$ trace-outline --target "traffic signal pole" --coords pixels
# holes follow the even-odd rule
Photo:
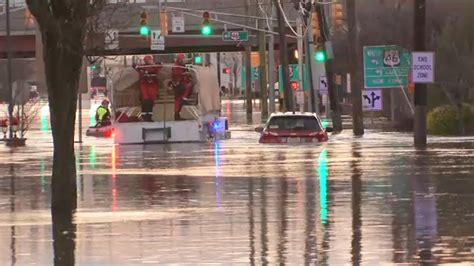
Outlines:
[[[425,84],[415,84],[415,90],[414,101],[415,105],[414,126],[414,143],[415,147],[420,148],[426,147],[427,141],[426,109],[427,101],[427,92]],[[414,0],[414,12],[415,16],[414,21],[414,45],[415,51],[425,51],[425,35],[426,13],[426,0]]]
[[[266,47],[266,36],[265,32],[260,31],[258,34],[259,52],[259,73],[260,89],[261,111],[261,117],[262,121],[266,121],[268,117],[268,102],[267,91],[271,91],[271,87],[267,89],[267,71],[266,52],[267,48]],[[264,24],[262,20],[259,20],[259,28],[264,28]]]
[[[350,50],[350,56],[351,62],[350,69],[351,85],[350,83],[351,90],[352,112],[353,134],[357,136],[362,136],[364,133],[363,114],[362,105],[362,90],[363,86],[362,73],[362,62],[360,53],[362,50],[360,46],[356,15],[356,0],[347,0],[346,4],[347,12],[348,33]]]
[[[328,50],[326,46],[325,49],[327,58],[325,62],[326,72],[328,85],[328,89],[331,111],[332,109],[332,116],[333,130],[336,132],[341,132],[342,130],[341,110],[339,101],[338,92],[334,82],[333,63],[333,58],[330,57],[327,52]],[[321,36],[327,46],[330,37],[328,33],[329,29],[325,17],[324,6],[321,4],[316,4],[315,8],[318,15],[318,19],[320,27]]]
[[[276,8],[277,12],[279,39],[280,62],[282,70],[282,79],[279,83],[283,85],[284,93],[284,103],[286,111],[294,111],[293,104],[293,94],[291,88],[290,89],[289,71],[288,50],[285,29],[285,23],[282,12],[281,8],[279,6],[279,0],[272,0]]]
[[[5,6],[6,10],[6,39],[7,61],[7,86],[9,93],[9,103],[8,107],[9,123],[9,140],[13,139],[13,132],[12,128],[13,112],[15,101],[13,96],[12,77],[12,56],[11,52],[10,19],[10,1],[6,0]]]
[[[251,58],[251,47],[250,45],[246,45],[244,54],[245,68],[246,86],[245,90],[246,96],[246,118],[248,123],[252,122],[253,113],[252,106],[253,108],[252,101],[252,79]],[[249,0],[245,0],[245,11],[246,15],[249,15],[250,10],[249,9]],[[249,19],[246,19],[246,24],[249,24]]]

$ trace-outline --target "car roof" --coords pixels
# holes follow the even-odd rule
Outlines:
[[[284,117],[299,116],[316,117],[314,116],[318,117],[319,116],[315,113],[307,112],[279,112],[271,114],[270,118],[275,117]]]

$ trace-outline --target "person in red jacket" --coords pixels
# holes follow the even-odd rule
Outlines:
[[[172,82],[174,90],[175,96],[175,106],[174,110],[175,114],[175,120],[181,120],[180,113],[182,106],[184,101],[189,100],[185,97],[187,97],[191,94],[192,90],[191,76],[186,67],[185,62],[185,54],[178,54],[173,67],[172,68]]]
[[[147,121],[152,122],[152,118],[154,102],[157,97],[158,87],[158,81],[157,76],[162,67],[163,66],[155,64],[152,56],[148,55],[144,57],[144,64],[135,67],[139,74],[140,84],[140,93],[142,106],[141,107],[143,121]]]

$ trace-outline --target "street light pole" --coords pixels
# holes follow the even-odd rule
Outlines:
[[[415,90],[414,101],[415,105],[414,126],[414,143],[415,147],[422,148],[426,146],[427,142],[426,108],[427,102],[427,92],[425,84],[415,84]],[[415,0],[414,5],[414,12],[415,16],[414,21],[414,45],[415,51],[425,51],[425,35],[426,13],[426,0]]]
[[[282,70],[282,80],[279,81],[282,86],[283,84],[284,96],[284,102],[286,111],[293,111],[293,96],[291,88],[290,89],[289,72],[288,50],[285,29],[285,24],[279,0],[273,0],[277,11],[278,28],[279,36],[280,63]]]
[[[7,62],[7,83],[9,94],[9,104],[8,108],[9,122],[9,139],[13,139],[13,133],[12,126],[14,103],[12,83],[12,74],[11,76],[12,68],[12,57],[11,50],[10,17],[10,1],[6,0],[6,40]]]

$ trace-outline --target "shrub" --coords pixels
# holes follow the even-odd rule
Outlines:
[[[449,105],[444,105],[436,108],[429,112],[427,124],[429,133],[435,135],[457,135],[461,134],[460,123],[460,115],[453,106]],[[469,105],[465,104],[463,107],[463,112],[465,132],[467,134],[472,134],[474,129],[473,127],[474,121],[474,106]]]

